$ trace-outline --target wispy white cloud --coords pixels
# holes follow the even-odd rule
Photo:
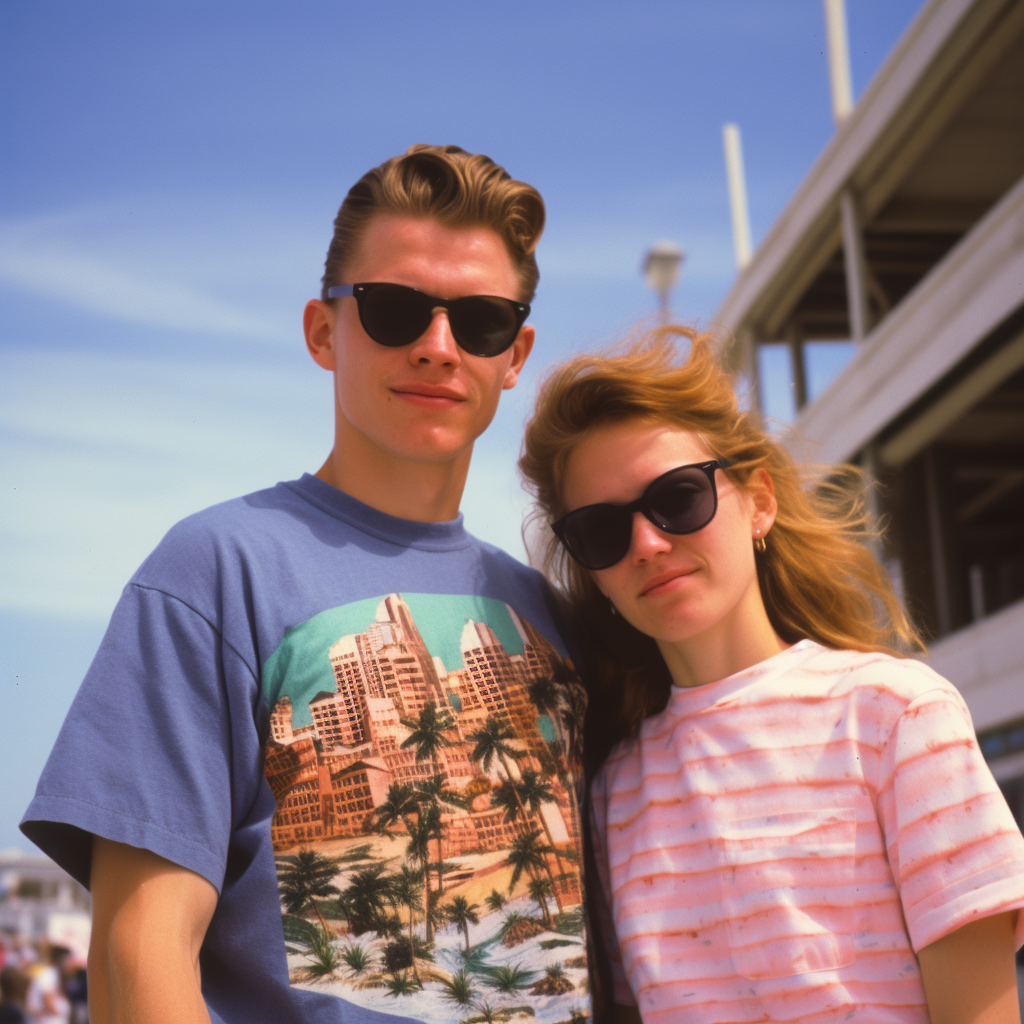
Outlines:
[[[5,497],[0,514],[0,606],[88,617],[106,617],[129,575],[176,520],[207,505],[316,469],[329,449],[332,429],[330,379],[319,370],[297,363],[294,369],[248,363],[200,364],[89,353],[5,351],[0,366],[0,443],[4,452],[2,479]]]
[[[142,327],[279,343],[294,340],[303,298],[316,293],[319,259],[327,240],[280,222],[258,221],[258,228],[245,210],[209,200],[202,204],[151,198],[144,202],[85,207],[0,224],[0,282],[11,288]]]
[[[294,367],[246,362],[197,363],[192,361],[63,351],[0,350],[0,479],[5,497],[0,510],[0,607],[105,620],[127,579],[173,523],[201,508],[317,469],[330,449],[333,429],[330,376],[298,360]],[[509,404],[477,452],[463,504],[468,526],[478,535],[521,556],[519,529],[525,500],[513,470],[526,397]]]

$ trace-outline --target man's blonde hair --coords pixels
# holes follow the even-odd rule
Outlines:
[[[349,191],[338,212],[322,278],[322,298],[326,301],[328,288],[339,283],[347,262],[353,256],[371,219],[379,213],[435,219],[450,227],[485,227],[494,230],[503,240],[519,282],[521,302],[531,302],[540,276],[534,253],[545,224],[545,206],[537,189],[514,178],[487,156],[470,154],[457,146],[411,145],[404,155],[392,158],[365,174]]]

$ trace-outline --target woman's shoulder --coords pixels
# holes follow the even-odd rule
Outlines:
[[[862,651],[828,648],[816,643],[805,642],[808,655],[800,667],[803,672],[820,677],[830,691],[845,690],[873,693],[885,693],[902,702],[910,703],[932,690],[960,697],[954,683],[939,674],[919,657],[904,657],[884,651]]]

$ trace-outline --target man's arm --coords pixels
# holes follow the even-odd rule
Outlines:
[[[932,1024],[1020,1024],[1014,953],[1014,911],[974,921],[943,937],[920,951],[919,962]]]
[[[88,962],[90,1020],[98,1024],[211,1024],[200,988],[199,951],[218,899],[216,890],[206,879],[149,851],[97,837],[93,841],[91,876],[93,923]]]

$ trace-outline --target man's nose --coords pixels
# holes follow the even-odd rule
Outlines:
[[[629,551],[630,560],[634,564],[642,564],[651,560],[657,553],[668,553],[672,547],[672,542],[670,537],[659,529],[641,512],[637,510],[633,517],[631,543]]]
[[[440,306],[434,308],[430,324],[424,333],[411,344],[409,352],[409,360],[415,365],[434,364],[456,366],[461,362],[461,352],[452,334],[446,310]]]

